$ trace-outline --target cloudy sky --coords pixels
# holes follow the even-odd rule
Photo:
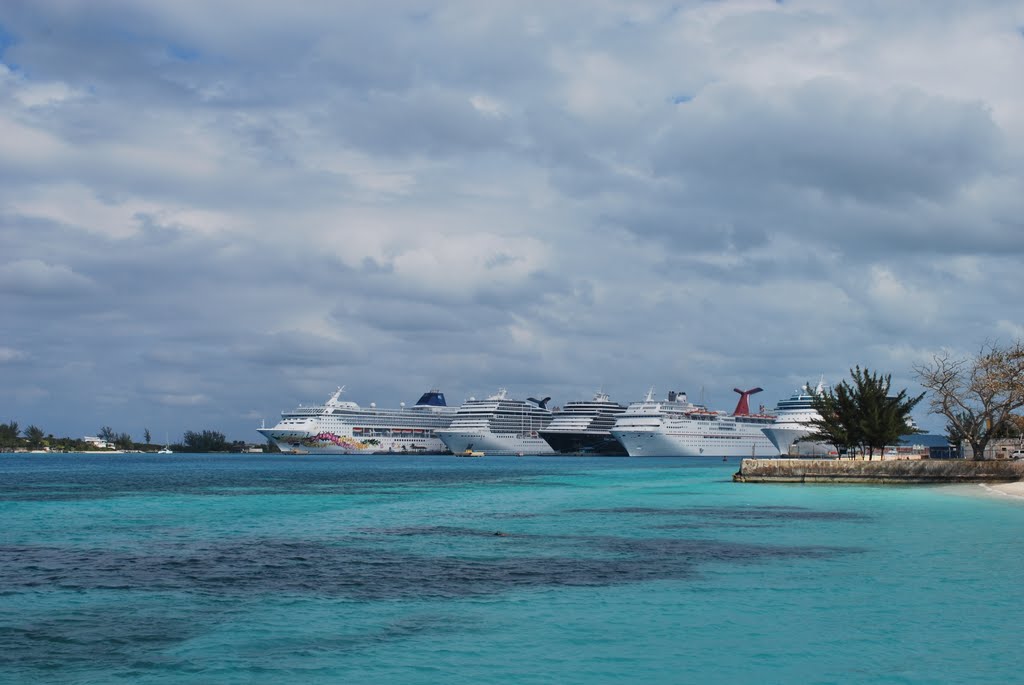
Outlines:
[[[600,2],[342,2],[16,0],[0,3],[0,416],[59,435],[95,434],[104,425],[158,442],[188,430],[218,429],[232,439],[261,440],[254,428],[297,404],[319,402],[344,383],[350,400],[394,406],[438,385],[453,404],[506,386],[513,395],[549,394],[557,405],[604,389],[621,402],[678,388],[726,410],[735,404],[734,386],[765,388],[755,401],[771,405],[807,380],[844,378],[855,363],[892,374],[897,387],[916,387],[911,366],[943,347],[967,355],[987,340],[1016,340],[1024,329],[1024,5],[1020,2]],[[939,431],[945,423],[921,412],[918,423]]]

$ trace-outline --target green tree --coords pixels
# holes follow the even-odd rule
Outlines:
[[[861,443],[855,418],[856,406],[849,386],[844,382],[829,391],[814,394],[812,404],[819,416],[811,422],[814,432],[803,440],[822,441],[835,447],[837,454],[841,455],[858,447]]]
[[[98,437],[107,442],[113,443],[116,440],[117,436],[113,429],[109,426],[103,426],[98,433]]]
[[[24,431],[24,435],[30,449],[38,449],[42,447],[44,443],[44,431],[40,428],[34,425],[29,425]]]
[[[114,441],[115,446],[119,449],[125,450],[132,449],[133,443],[131,436],[127,433],[122,433],[115,436]]]
[[[209,430],[205,430],[200,433],[189,431],[184,432],[184,445],[188,452],[220,452],[227,451],[228,444],[223,433]]]
[[[0,424],[0,448],[14,448],[20,444],[19,434],[20,430],[17,421],[11,421],[6,424]]]
[[[148,428],[144,428],[144,439],[146,444],[149,445],[151,442],[151,434]]]
[[[909,421],[912,410],[924,397],[924,393],[915,397],[909,397],[905,388],[895,395],[891,394],[891,374],[883,376],[858,366],[851,370],[852,384],[845,380],[828,392],[814,398],[813,405],[822,417],[812,422],[815,432],[810,438],[823,441],[836,446],[839,452],[858,447],[872,458],[876,450],[883,454],[886,447],[897,444],[902,436],[916,432],[910,425]]]
[[[951,440],[957,438],[971,445],[973,459],[984,459],[986,449],[990,441],[1006,432],[1008,424],[1016,421],[1014,412],[1024,407],[1024,344],[1019,341],[1004,347],[992,342],[985,342],[976,356],[969,358],[955,357],[945,351],[933,356],[930,362],[913,366],[920,384],[931,392],[929,407],[931,412],[945,417]]]

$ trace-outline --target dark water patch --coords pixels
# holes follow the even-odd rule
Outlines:
[[[0,625],[0,662],[5,670],[36,669],[45,671],[90,669],[128,663],[144,658],[152,665],[164,660],[162,650],[199,635],[201,631],[194,617],[169,617],[158,612],[126,610],[113,605],[108,607],[92,607],[56,614],[43,619],[30,619],[15,625]]]
[[[493,538],[482,550],[489,558],[415,554],[364,544],[269,540],[212,542],[184,547],[176,553],[145,554],[119,551],[32,546],[0,546],[0,585],[10,590],[39,590],[49,588],[77,591],[104,589],[187,592],[228,596],[286,593],[380,599],[461,597],[499,593],[517,588],[595,586],[692,577],[704,563],[725,561],[747,563],[786,558],[824,558],[853,551],[844,548],[758,545],[709,540],[599,536],[554,536],[546,545],[535,537],[508,540],[488,532],[440,527],[398,534]],[[501,553],[500,544],[513,543],[519,556]],[[534,540],[533,554],[523,554],[522,539]],[[573,552],[567,556],[562,546],[570,542]]]
[[[672,508],[636,507],[569,509],[566,513],[623,514],[638,514],[658,516],[692,516],[706,519],[792,521],[802,520],[811,521],[860,521],[871,520],[870,516],[864,514],[849,512],[812,510],[800,507],[763,506],[753,507],[736,507],[694,507]]]
[[[568,513],[588,513],[611,514],[661,514],[680,513],[686,510],[678,509],[666,509],[646,507],[617,507],[613,508],[579,508],[564,510]]]
[[[682,523],[650,525],[644,527],[653,530],[686,530],[709,529],[721,529],[724,524],[720,521],[703,521]],[[773,527],[768,523],[744,523],[732,521],[727,524],[729,528],[749,529],[760,528],[768,528]]]
[[[402,526],[398,527],[372,528],[360,528],[355,532],[373,535],[390,536],[436,536],[459,537],[508,537],[510,533],[500,531],[451,526]]]

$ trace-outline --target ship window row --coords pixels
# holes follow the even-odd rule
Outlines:
[[[435,437],[435,431],[431,429],[424,429],[418,428],[414,429],[384,428],[368,426],[352,427],[353,437]]]

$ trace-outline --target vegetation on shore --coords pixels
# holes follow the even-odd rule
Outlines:
[[[1019,341],[1005,347],[987,341],[974,358],[956,358],[945,352],[934,355],[929,363],[915,365],[914,370],[921,385],[930,392],[930,411],[946,418],[950,443],[966,442],[971,445],[974,459],[984,459],[986,447],[993,439],[1010,437],[1021,432],[1021,417],[1013,413],[1024,407],[1024,344]]]
[[[0,451],[40,450],[58,452],[99,452],[120,451],[155,452],[165,445],[152,444],[150,430],[144,429],[145,443],[135,442],[128,433],[118,433],[108,426],[103,426],[96,435],[106,446],[101,446],[95,442],[69,437],[57,437],[32,424],[22,430],[16,420],[0,424]],[[250,446],[243,441],[227,441],[223,433],[210,430],[184,432],[181,442],[166,445],[172,452],[197,453],[210,452],[237,453],[247,450]],[[263,447],[264,451],[279,451],[269,443]]]
[[[835,447],[838,454],[858,452],[872,458],[877,451],[882,456],[886,447],[897,445],[903,436],[920,432],[912,427],[911,412],[924,397],[924,393],[915,397],[909,397],[905,388],[895,395],[891,391],[891,374],[883,376],[858,366],[850,370],[852,383],[844,380],[829,391],[814,396],[813,405],[820,417],[812,422],[815,432],[806,439],[828,443]]]

